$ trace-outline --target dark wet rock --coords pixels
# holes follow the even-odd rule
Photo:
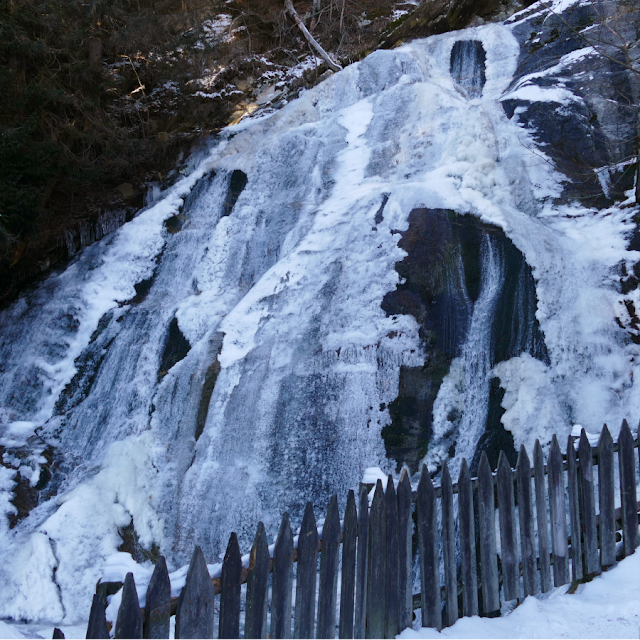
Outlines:
[[[170,322],[163,351],[158,372],[158,380],[160,380],[170,369],[187,355],[191,347],[188,341],[181,332],[176,316]]]
[[[409,216],[409,227],[398,244],[409,255],[395,266],[404,282],[385,296],[381,307],[388,315],[407,314],[414,316],[420,327],[419,332],[427,357],[422,367],[401,366],[398,397],[388,406],[391,422],[382,432],[388,456],[401,465],[406,462],[414,471],[426,453],[431,435],[433,404],[453,359],[459,355],[466,338],[474,303],[480,294],[482,265],[481,244],[483,236],[489,234],[498,244],[504,266],[504,277],[491,326],[491,365],[525,352],[544,361],[548,360],[544,339],[535,316],[537,305],[533,276],[521,253],[499,228],[484,223],[472,216],[460,216],[451,211],[435,209],[414,209]],[[482,446],[513,446],[502,433],[500,400],[489,413],[486,436]]]
[[[450,72],[452,77],[456,83],[464,92],[468,98],[477,98],[481,96],[483,88],[486,82],[486,73],[485,69],[486,53],[481,42],[476,40],[459,40],[454,43],[452,48],[450,60]]]
[[[236,203],[238,198],[246,186],[248,179],[245,173],[239,170],[234,170],[231,175],[229,182],[228,192],[225,200],[223,204],[223,209],[221,215],[223,217],[230,215],[231,212]]]

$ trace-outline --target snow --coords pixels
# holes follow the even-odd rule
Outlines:
[[[569,585],[552,590],[548,595],[527,597],[523,603],[507,615],[494,619],[474,617],[461,618],[453,626],[438,632],[432,629],[406,630],[397,637],[402,639],[425,638],[637,638],[640,630],[640,552],[622,561],[615,567],[585,584],[579,585],[575,594],[568,594]]]

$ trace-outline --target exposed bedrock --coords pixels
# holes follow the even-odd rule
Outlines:
[[[490,368],[498,362],[526,353],[542,360],[549,359],[536,316],[536,300],[535,285],[531,271],[520,252],[499,228],[484,223],[475,217],[441,209],[414,209],[409,216],[409,227],[398,244],[409,255],[395,266],[403,281],[396,289],[385,296],[382,306],[387,315],[408,314],[414,316],[420,327],[420,337],[427,355],[424,365],[419,367],[402,366],[400,372],[399,395],[389,406],[391,422],[382,432],[388,456],[400,464],[407,463],[414,471],[425,455],[431,438],[434,402],[454,359],[464,355],[487,357],[484,374],[487,378],[484,406],[478,408],[486,413],[486,428],[481,438],[481,446],[492,453],[506,447],[513,453],[513,440],[501,423],[501,388],[491,379]],[[489,314],[486,341],[469,339],[474,309]],[[463,416],[449,415],[451,421],[460,425]],[[492,268],[488,266],[489,257],[485,249],[492,246]],[[492,286],[496,289],[491,296],[481,294]],[[450,456],[455,454],[455,437],[452,437]],[[483,344],[489,345],[489,353],[473,353],[484,351]]]

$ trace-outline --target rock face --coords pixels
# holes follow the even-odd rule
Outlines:
[[[609,125],[585,120],[580,76],[569,69],[585,62],[579,36],[530,66],[530,27],[552,15],[539,5],[503,24],[487,24],[375,53],[327,79],[277,111],[222,131],[186,168],[182,177],[125,225],[77,254],[71,265],[0,313],[1,506],[15,527],[0,530],[0,546],[7,561],[0,565],[0,617],[38,619],[85,618],[102,564],[117,549],[133,551],[139,559],[163,553],[171,569],[186,563],[199,544],[208,563],[218,560],[231,530],[237,533],[242,551],[249,547],[259,520],[272,539],[285,509],[297,528],[308,500],[323,510],[333,492],[343,500],[369,466],[393,472],[406,463],[414,470],[423,459],[434,475],[446,459],[454,479],[463,457],[473,465],[483,447],[492,457],[498,449],[567,435],[576,422],[592,431],[638,412],[638,348],[629,338],[624,302],[640,305],[635,290],[618,291],[621,261],[630,270],[636,257],[625,249],[634,221],[631,207],[600,209],[621,189],[593,177],[559,173],[577,164],[552,145],[565,117],[574,134],[588,134],[591,165],[621,157],[604,153],[617,125],[631,126],[627,114],[603,110]],[[567,82],[546,86],[549,76],[568,73]],[[597,67],[598,79],[608,87],[604,67]],[[569,200],[579,189],[584,202]]]

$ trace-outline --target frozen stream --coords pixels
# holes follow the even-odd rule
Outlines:
[[[519,46],[508,26],[488,25],[376,52],[332,77],[276,113],[227,129],[188,175],[117,232],[88,248],[68,267],[0,314],[0,416],[5,467],[0,467],[3,511],[12,514],[11,495],[18,469],[24,486],[42,484],[40,503],[11,530],[4,518],[0,535],[0,617],[73,622],[87,618],[93,592],[104,562],[122,543],[118,530],[132,523],[142,547],[158,545],[173,570],[186,562],[195,542],[202,545],[209,562],[218,562],[230,530],[237,531],[245,550],[260,519],[272,536],[282,510],[289,509],[296,524],[307,499],[322,507],[334,491],[343,499],[369,466],[393,470],[379,432],[389,421],[388,404],[398,396],[400,366],[421,366],[426,357],[413,316],[385,316],[380,301],[399,284],[395,263],[405,257],[397,242],[415,207],[450,209],[501,227],[533,268],[538,299],[538,319],[546,341],[550,365],[526,353],[496,366],[505,391],[503,422],[518,444],[567,435],[575,422],[597,432],[606,418],[615,435],[623,416],[637,416],[640,402],[633,376],[637,351],[614,320],[624,310],[615,283],[615,265],[639,257],[626,249],[631,210],[590,211],[575,205],[555,205],[562,181],[515,120],[508,120],[500,103],[516,67]],[[461,423],[460,450],[470,456],[477,442],[490,366],[483,343],[500,276],[499,258],[486,242],[482,292],[474,308],[466,349],[456,361],[463,380],[449,399],[441,392],[436,405],[445,420],[451,402],[475,407]],[[451,50],[461,40],[481,41],[486,57],[485,79],[455,70],[464,87],[458,87],[450,73]],[[447,425],[434,426],[434,451]],[[39,472],[51,458],[49,482]],[[442,389],[455,387],[451,371]],[[477,47],[464,55],[481,61]]]

